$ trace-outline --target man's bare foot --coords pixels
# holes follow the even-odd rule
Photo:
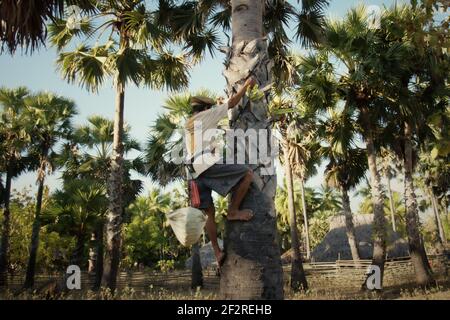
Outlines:
[[[253,216],[253,211],[249,209],[244,209],[242,210],[230,211],[227,216],[227,219],[230,221],[248,221],[252,219],[254,215]]]

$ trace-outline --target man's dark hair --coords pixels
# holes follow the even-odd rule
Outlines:
[[[207,110],[215,104],[214,100],[208,97],[199,96],[195,96],[191,98],[191,107],[192,113],[196,113],[201,112]]]
[[[213,106],[209,105],[198,105],[200,104],[192,106],[192,112],[190,113],[194,114],[192,113],[197,113],[207,110]]]

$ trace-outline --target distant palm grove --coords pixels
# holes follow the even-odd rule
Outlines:
[[[200,92],[189,92],[190,70],[208,55],[215,55],[218,65],[223,62],[219,50],[226,52],[230,60],[226,64],[227,94],[231,94],[249,75],[243,69],[233,70],[233,57],[240,50],[237,38],[245,44],[264,37],[265,46],[256,46],[255,57],[270,57],[270,91],[253,88],[241,106],[240,120],[230,122],[230,127],[251,127],[250,111],[255,105],[264,107],[264,124],[276,131],[280,147],[277,163],[278,182],[274,198],[266,187],[264,197],[273,205],[276,240],[275,264],[290,263],[289,290],[297,291],[312,288],[304,269],[306,263],[317,261],[333,222],[342,217],[349,260],[369,260],[384,273],[394,239],[404,241],[414,272],[415,284],[422,287],[435,286],[438,277],[428,257],[448,254],[450,233],[450,107],[449,103],[450,51],[448,1],[414,0],[382,9],[379,16],[373,15],[363,6],[352,8],[340,19],[327,18],[329,1],[238,0],[158,1],[128,0],[48,0],[35,3],[9,0],[0,2],[0,54],[14,56],[21,50],[31,55],[44,46],[57,50],[56,70],[64,80],[83,90],[99,92],[112,82],[115,92],[114,119],[95,114],[79,123],[73,123],[78,110],[77,102],[57,94],[45,87],[38,91],[0,84],[0,290],[8,288],[11,276],[20,275],[23,290],[35,288],[37,274],[64,273],[68,265],[77,265],[93,277],[91,290],[116,289],[119,272],[148,270],[164,273],[184,269],[188,259],[194,264],[193,273],[199,272],[199,247],[209,241],[205,233],[198,245],[186,249],[179,243],[166,219],[166,213],[189,205],[184,167],[172,161],[170,153],[181,141],[178,133],[191,112],[190,97],[201,94],[218,100],[219,94],[206,89]],[[128,86],[168,91],[161,114],[149,126],[148,136],[138,139],[132,135],[123,109],[134,110],[126,100]],[[215,202],[219,236],[229,249],[235,232],[245,232],[226,221],[228,198],[217,197]],[[370,217],[370,255],[366,254],[357,229],[360,216]],[[283,287],[269,291],[240,293],[230,298],[283,298]],[[15,185],[25,173],[35,175],[36,188],[18,189]],[[245,29],[242,9],[255,17],[259,36]],[[66,9],[70,4],[80,7],[79,21],[74,24]],[[248,258],[263,272],[278,272],[259,260]],[[48,188],[48,178],[51,174],[60,177],[56,190]],[[265,83],[258,66],[251,72],[261,84]],[[156,187],[145,191],[143,177],[150,178]],[[219,276],[226,278],[236,270],[227,265]],[[233,287],[229,281],[221,281],[221,292]],[[311,180],[322,179],[320,188],[312,188]],[[266,273],[270,281],[275,284],[277,275]],[[241,77],[232,82],[230,72],[236,72]],[[301,54],[293,51],[294,46],[302,48]],[[342,258],[330,253],[332,261]],[[252,248],[249,257],[260,249]]]

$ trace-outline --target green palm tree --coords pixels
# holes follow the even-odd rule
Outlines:
[[[168,238],[167,229],[168,225],[164,215],[169,211],[171,203],[171,198],[166,194],[162,194],[159,189],[151,189],[146,197],[141,197],[137,198],[135,202],[132,203],[130,210],[137,213],[146,215],[146,214],[150,213],[157,219],[159,227],[161,231],[161,236],[158,241],[159,245],[159,259],[164,261],[167,250]],[[145,215],[141,219],[145,220]]]
[[[74,131],[70,141],[64,148],[61,163],[65,165],[66,169],[63,173],[64,180],[71,180],[80,177],[88,177],[92,179],[97,179],[106,186],[108,178],[108,174],[111,163],[111,159],[113,152],[113,142],[114,122],[101,116],[90,116],[88,119],[88,124],[77,127]],[[124,130],[123,141],[124,155],[133,150],[137,151],[141,150],[139,142],[131,137],[129,132],[131,127],[125,125]],[[125,160],[126,166],[138,171],[142,165],[138,157],[134,162],[130,160]]]
[[[71,181],[74,179],[89,179],[99,181],[106,189],[111,165],[113,140],[114,122],[101,116],[92,116],[88,118],[88,124],[79,127],[75,129],[69,143],[64,146],[60,162],[66,168],[63,172],[63,177],[64,181]],[[124,195],[124,209],[132,202],[133,202],[142,189],[143,185],[141,180],[131,179],[131,170],[143,175],[144,171],[143,164],[140,157],[132,160],[128,159],[124,159],[123,185]],[[103,272],[104,234],[104,221],[102,220],[97,224],[97,228],[93,233],[92,238],[96,243],[93,254],[96,258],[94,268],[95,272],[94,289],[98,289],[101,284],[101,280]],[[124,132],[123,143],[125,155],[132,150],[140,151],[140,144],[129,135],[130,128],[125,125]],[[125,216],[124,212],[121,216]]]
[[[319,210],[329,212],[333,212],[337,213],[342,211],[342,202],[339,194],[335,189],[331,187],[327,184],[322,184],[318,191],[317,192],[317,196],[320,200]]]
[[[292,135],[292,128],[296,125],[295,118],[301,116],[292,109],[292,100],[281,97],[277,97],[272,101],[271,108],[271,112],[281,114],[281,116],[276,126],[280,133],[285,138],[281,141],[282,147],[282,156],[280,159],[284,166],[284,170],[286,177],[285,183],[286,197],[283,204],[288,210],[287,216],[281,215],[282,220],[287,220],[283,222],[289,225],[292,255],[291,260],[291,273],[290,286],[295,291],[308,289],[308,285],[303,266],[302,258],[300,250],[300,242],[298,234],[297,213],[298,211],[295,204],[295,200],[294,179],[292,167],[293,165],[292,161],[298,161],[292,157],[295,139]],[[303,206],[304,220],[304,224],[306,232],[306,238],[307,256],[309,259],[309,238],[308,221],[306,217],[306,211]],[[279,192],[275,202],[276,208],[284,212],[278,200],[282,199]],[[302,194],[302,201],[305,200],[304,194]]]
[[[124,205],[122,196],[123,162],[124,111],[126,86],[132,83],[138,86],[144,85],[154,88],[178,89],[187,85],[189,68],[188,57],[199,58],[205,49],[214,47],[216,39],[213,35],[202,37],[205,31],[202,21],[191,26],[189,20],[196,17],[186,16],[184,9],[176,9],[173,3],[168,1],[160,1],[156,10],[150,11],[145,1],[124,0],[119,2],[105,1],[97,1],[95,9],[87,14],[80,25],[80,29],[75,32],[67,26],[67,21],[60,20],[50,26],[51,42],[60,50],[57,62],[64,78],[71,82],[76,81],[89,90],[97,91],[107,79],[112,79],[116,92],[113,149],[108,189],[110,204],[106,223],[107,251],[105,263],[104,284],[113,289],[115,288],[120,256],[122,213]],[[73,51],[62,52],[72,41],[75,36],[81,36],[86,40]],[[174,55],[167,49],[169,45],[184,46],[189,53]],[[192,42],[192,35],[197,35],[196,42]],[[91,27],[96,22],[98,27]],[[199,48],[199,44],[206,44]],[[187,23],[189,28],[185,29]]]
[[[397,85],[397,79],[391,70],[405,65],[403,58],[405,51],[405,45],[397,44],[383,43],[379,37],[379,31],[369,28],[367,12],[363,6],[349,11],[343,21],[331,21],[326,24],[324,35],[324,40],[321,50],[325,59],[316,60],[320,63],[311,64],[313,72],[300,79],[317,84],[305,86],[300,89],[302,98],[307,103],[314,105],[323,110],[329,106],[328,101],[336,101],[335,94],[338,100],[343,100],[347,108],[356,114],[358,132],[366,146],[374,216],[374,246],[372,264],[378,266],[383,276],[386,247],[386,237],[384,209],[384,196],[376,161],[379,145],[378,136],[383,126],[383,120],[387,115],[386,105],[390,102],[391,96],[389,90]],[[319,81],[307,81],[312,77],[316,77]]]
[[[306,290],[308,286],[302,263],[302,258],[300,252],[300,242],[298,238],[297,221],[294,200],[293,174],[289,157],[289,145],[284,147],[283,155],[284,153],[284,165],[286,178],[288,202],[288,208],[290,213],[289,218],[289,222],[291,237],[292,256],[291,263],[291,288],[294,290]],[[307,227],[307,221],[305,218],[304,223],[307,236],[307,251],[309,254],[309,233]],[[304,200],[304,194],[302,198]]]
[[[85,179],[83,180],[74,180],[70,182],[65,182],[62,190],[57,190],[52,197],[53,205],[49,213],[55,216],[55,225],[51,227],[60,232],[58,233],[67,233],[71,236],[75,237],[75,248],[72,256],[71,263],[82,267],[85,263],[83,257],[85,246],[89,239],[90,234],[97,228],[97,224],[102,224],[101,222],[107,207],[106,189],[99,181]]]
[[[289,40],[284,28],[294,18],[298,38],[308,43],[320,41],[323,11],[329,1],[301,1],[302,7],[300,9],[286,1],[240,0],[231,0],[219,13],[231,13],[231,25],[227,19],[221,20],[231,27],[231,40],[230,47],[222,48],[227,55],[224,74],[227,81],[227,95],[231,96],[243,83],[250,74],[256,77],[259,87],[265,89],[272,81],[271,61],[275,62],[276,66],[274,74],[277,79],[281,78],[277,71],[289,76],[290,72],[283,72],[289,64],[284,64]],[[276,180],[274,175],[263,175],[267,164],[260,163],[251,166],[263,192],[251,187],[247,197],[248,207],[255,212],[255,217],[246,224],[246,237],[239,229],[239,224],[227,223],[227,235],[225,239],[226,257],[221,274],[221,296],[228,298],[268,298],[279,299],[283,297],[282,272],[280,266],[279,249],[276,243],[276,218],[274,204],[276,189]],[[268,120],[267,110],[271,92],[266,91],[252,99],[244,98],[231,116],[230,127],[234,129],[252,129],[271,128],[271,124]],[[252,268],[261,270],[253,273]],[[260,203],[267,203],[263,208]],[[255,243],[249,247],[248,242]]]
[[[37,178],[38,190],[36,198],[36,208],[34,221],[32,229],[32,234],[30,246],[30,253],[24,285],[25,288],[31,288],[34,283],[34,279],[37,253],[39,244],[39,234],[41,222],[41,213],[45,179],[46,175],[53,172],[56,165],[55,161],[56,153],[54,149],[58,142],[69,137],[73,129],[71,122],[72,118],[76,113],[74,102],[63,97],[57,96],[50,93],[40,93],[27,98],[25,104],[29,120],[26,128],[31,136],[31,141],[30,154],[34,155],[38,160],[37,173]]]
[[[27,120],[25,113],[25,100],[29,93],[26,88],[21,87],[14,89],[0,88],[0,152],[0,172],[1,176],[5,175],[5,185],[2,184],[1,200],[0,202],[3,208],[2,231],[0,245],[0,286],[5,286],[7,283],[7,273],[9,262],[10,224],[11,218],[10,207],[10,203],[12,179],[17,177],[27,169],[29,159],[26,154],[26,149],[29,145],[31,137],[24,127]]]
[[[307,225],[307,209],[305,197],[304,185],[307,179],[316,174],[316,168],[320,161],[320,145],[318,137],[318,119],[322,111],[332,107],[336,100],[334,92],[335,85],[332,73],[332,68],[331,64],[327,62],[327,55],[320,54],[296,58],[297,61],[295,71],[296,84],[294,94],[295,102],[301,113],[300,119],[297,120],[296,135],[296,140],[291,157],[294,165],[294,171],[301,181],[302,197],[303,204],[302,209],[306,225],[306,231],[307,253],[309,259],[310,254],[309,233]]]
[[[329,116],[322,125],[322,135],[325,145],[321,147],[321,155],[329,160],[325,170],[325,178],[329,186],[339,189],[342,197],[342,207],[345,218],[346,230],[348,240],[353,260],[360,260],[359,250],[353,223],[353,220],[348,192],[357,185],[364,178],[367,168],[367,163],[364,149],[358,148],[355,144],[356,123],[348,109],[344,108],[342,111],[330,109]]]
[[[450,56],[442,52],[439,46],[427,44],[429,39],[438,39],[440,35],[434,29],[432,19],[430,20],[426,11],[421,9],[413,9],[407,5],[398,6],[387,12],[382,22],[385,34],[383,39],[391,45],[400,45],[406,42],[408,46],[403,55],[405,65],[401,64],[392,70],[399,79],[398,84],[392,92],[392,96],[396,98],[397,102],[389,105],[392,117],[389,128],[399,139],[393,139],[390,144],[397,154],[403,161],[407,228],[410,255],[416,271],[416,281],[418,285],[427,286],[434,283],[431,268],[425,251],[424,242],[420,229],[419,213],[413,177],[418,154],[417,141],[421,141],[428,130],[427,118],[439,110],[444,111],[448,104],[448,64]],[[394,29],[393,23],[397,24]]]
[[[298,116],[290,125],[289,142],[289,157],[293,173],[299,178],[299,182],[302,202],[302,209],[305,232],[306,258],[310,260],[311,254],[311,250],[306,199],[305,189],[305,185],[308,179],[317,173],[317,167],[320,163],[319,147],[319,142],[316,138],[317,132],[317,121],[316,114],[303,104],[298,104],[297,108]]]

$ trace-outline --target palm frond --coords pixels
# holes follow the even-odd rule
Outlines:
[[[152,88],[159,89],[164,87],[170,90],[178,90],[187,86],[189,77],[189,71],[190,67],[186,61],[184,55],[175,56],[170,52],[163,52],[153,59],[149,58],[143,59],[142,63],[145,71],[144,80],[145,83]]]
[[[82,86],[91,91],[97,91],[109,74],[110,70],[105,69],[105,63],[109,56],[108,48],[104,46],[91,48],[82,44],[75,51],[62,53],[59,56],[57,60],[57,64],[62,73],[64,79],[71,83],[77,81]]]
[[[205,52],[209,51],[209,54],[213,57],[215,51],[220,43],[218,33],[211,29],[192,35],[188,36],[186,39],[186,43],[183,49],[187,50],[188,54],[193,57],[195,62],[200,62],[205,56]]]
[[[67,25],[67,21],[62,19],[56,19],[54,22],[48,25],[48,28],[50,43],[57,48],[58,51],[62,50],[65,47],[72,41],[74,37],[87,36],[91,33],[93,29],[90,23],[86,21],[80,22],[80,29],[69,28]]]

